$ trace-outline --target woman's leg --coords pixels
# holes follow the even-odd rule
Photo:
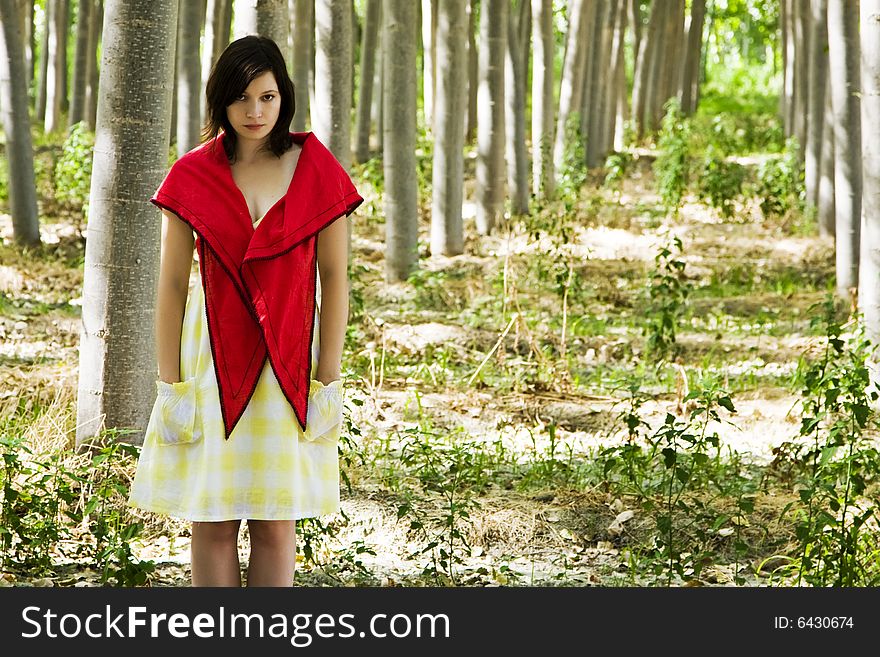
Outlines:
[[[296,550],[296,521],[282,521],[248,520],[251,548],[247,577],[247,587],[261,586],[289,587],[293,585]]]
[[[238,551],[238,537],[241,520],[215,522],[192,522],[191,559],[192,586],[216,586],[241,587],[241,578]]]

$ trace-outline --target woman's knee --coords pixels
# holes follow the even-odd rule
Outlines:
[[[248,527],[251,543],[273,548],[283,548],[295,545],[296,533],[296,521],[282,521],[248,520]]]
[[[230,521],[208,522],[193,522],[192,533],[194,539],[215,543],[230,543],[237,544],[241,520],[230,520]]]

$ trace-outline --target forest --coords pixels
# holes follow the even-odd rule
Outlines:
[[[0,0],[0,586],[188,586],[190,575],[188,522],[131,508],[126,502],[156,391],[155,313],[162,214],[148,201],[175,160],[199,145],[205,118],[205,81],[228,43],[249,33],[269,36],[281,46],[297,93],[291,131],[313,131],[347,170],[364,201],[350,218],[350,312],[342,361],[344,416],[339,441],[341,512],[298,521],[296,586],[841,587],[880,585],[877,345],[880,331],[880,178],[880,0]]]

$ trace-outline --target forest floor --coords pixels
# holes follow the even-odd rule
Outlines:
[[[755,206],[741,206],[729,221],[689,196],[676,219],[660,211],[648,162],[638,162],[618,192],[591,185],[559,219],[571,228],[563,240],[548,231],[536,236],[523,221],[504,222],[492,236],[477,238],[472,216],[465,216],[465,254],[426,260],[410,284],[384,283],[384,228],[372,196],[354,218],[352,287],[360,299],[344,362],[348,429],[354,427],[352,461],[343,468],[352,487],[342,486],[342,514],[327,520],[312,561],[300,554],[299,585],[495,585],[630,586],[656,581],[631,564],[652,520],[590,472],[597,451],[627,439],[621,415],[631,397],[625,382],[636,381],[646,397],[639,414],[655,430],[669,413],[684,418],[688,383],[708,373],[718,373],[737,410],[710,424],[724,446],[765,467],[799,434],[800,412],[795,372],[820,339],[810,325],[811,305],[823,299],[834,272],[833,241],[810,235],[789,222],[765,220]],[[25,255],[11,247],[11,219],[0,214],[0,413],[34,412],[28,440],[34,450],[70,448],[74,430],[84,246],[79,227],[67,220],[42,222],[43,248]],[[678,357],[656,369],[645,359],[644,289],[659,249],[673,236],[679,237],[691,292],[677,337]],[[761,529],[744,563],[718,558],[689,584],[731,585],[737,572],[751,585],[762,583],[774,555],[789,551],[795,535],[784,510],[796,493],[779,486],[758,496],[751,523]],[[133,544],[136,556],[157,562],[151,585],[186,586],[189,580],[188,523],[144,515],[145,531]],[[478,446],[460,458],[480,484],[460,490],[466,515],[448,522],[449,500],[430,486],[430,479],[451,482],[449,441]],[[0,578],[7,585],[95,585],[99,574],[79,561],[58,558],[52,572],[34,576],[11,569]],[[564,305],[558,275],[560,262],[572,271],[565,305],[566,345],[560,341]],[[455,553],[451,564],[431,559],[431,537]],[[435,446],[439,461],[414,446],[427,441]],[[423,256],[427,239],[427,217],[419,227]],[[243,567],[248,556],[245,530],[239,544]]]

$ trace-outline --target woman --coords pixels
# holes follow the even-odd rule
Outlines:
[[[194,586],[241,586],[237,541],[242,519],[246,518],[251,542],[247,586],[292,586],[294,575],[297,519],[338,511],[338,439],[342,416],[341,359],[348,312],[348,232],[346,222],[335,220],[351,213],[362,201],[343,168],[313,134],[287,132],[295,110],[294,90],[280,50],[271,39],[249,35],[230,44],[219,58],[207,82],[207,124],[203,132],[204,143],[177,160],[151,201],[162,209],[161,252],[156,318],[158,365],[157,397],[147,430],[129,502],[133,506],[192,520],[192,582]],[[199,281],[188,291],[194,245],[199,259]]]

